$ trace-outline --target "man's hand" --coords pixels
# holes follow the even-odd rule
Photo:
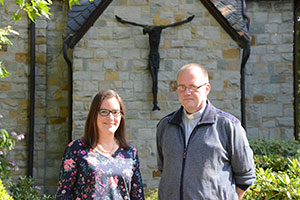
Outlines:
[[[243,197],[246,191],[243,190],[238,187],[237,188],[238,196],[238,200],[242,200]]]

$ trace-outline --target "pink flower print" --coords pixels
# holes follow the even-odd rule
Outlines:
[[[87,153],[84,151],[79,152],[83,155],[85,155]]]
[[[115,175],[114,180],[115,184],[118,185],[118,177],[116,176]]]
[[[75,142],[73,141],[68,144],[69,147],[73,145],[72,144]]]
[[[136,149],[135,148],[133,149],[134,157],[136,157]]]
[[[64,170],[69,171],[73,168],[74,168],[74,163],[75,163],[73,159],[66,159],[64,163]]]

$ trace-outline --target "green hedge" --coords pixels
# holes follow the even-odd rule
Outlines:
[[[34,184],[34,179],[30,177],[24,176],[23,177],[19,177],[19,179],[15,182],[11,182],[8,184],[8,188],[10,192],[10,195],[12,195],[14,199],[15,200],[54,200],[54,196],[48,195],[43,194],[42,196],[40,193],[40,188]]]

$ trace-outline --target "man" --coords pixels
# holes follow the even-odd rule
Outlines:
[[[161,173],[161,178],[159,186],[158,199],[163,200],[171,199],[176,200],[240,200],[249,186],[253,184],[255,180],[255,167],[253,157],[253,153],[248,143],[245,131],[242,127],[240,121],[231,115],[214,107],[207,98],[211,88],[207,72],[201,65],[191,63],[186,65],[181,68],[177,76],[177,90],[181,108],[163,118],[159,123],[157,127],[157,136],[158,168]]]

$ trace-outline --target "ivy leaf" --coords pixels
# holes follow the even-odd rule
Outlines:
[[[11,73],[7,72],[5,68],[0,66],[0,78],[3,78],[9,76],[10,74]],[[1,61],[0,63],[1,65]]]
[[[19,13],[15,12],[13,15],[12,19],[16,21],[21,20],[22,17],[21,16]]]

